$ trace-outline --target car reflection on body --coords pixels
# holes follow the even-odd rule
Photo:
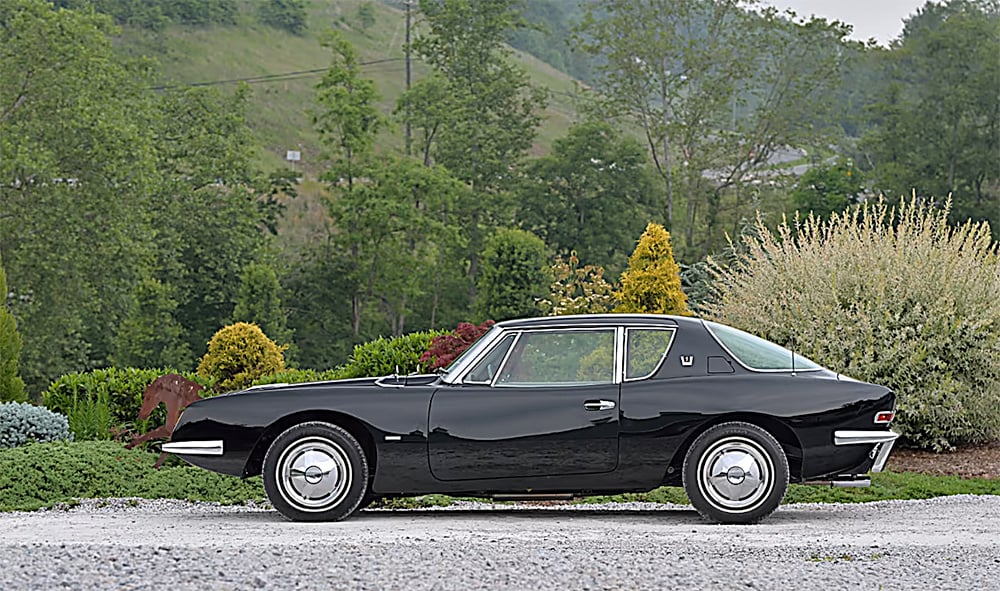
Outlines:
[[[819,482],[841,486],[867,486],[870,472],[882,471],[897,435],[889,430],[896,398],[889,389],[847,378],[766,340],[720,324],[689,317],[611,314],[520,319],[498,323],[440,374],[271,385],[198,401],[187,408],[165,449],[194,465],[243,478],[263,474],[266,493],[277,510],[289,519],[303,521],[341,520],[378,498],[437,493],[505,499],[566,498],[582,495],[648,491],[663,485],[682,485],[694,506],[706,519],[726,523],[755,523],[777,509],[790,482]]]

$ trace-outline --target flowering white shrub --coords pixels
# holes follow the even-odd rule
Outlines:
[[[883,200],[821,221],[815,218],[784,220],[772,234],[758,218],[757,231],[744,238],[747,251],[728,266],[712,265],[716,281],[714,303],[707,305],[707,316],[785,345],[793,343],[797,351],[838,372],[892,388],[897,394],[899,412],[894,426],[911,444],[941,451],[959,444],[994,440],[1000,437],[1000,261],[987,224],[947,225],[948,206],[941,210],[912,200],[890,208]]]

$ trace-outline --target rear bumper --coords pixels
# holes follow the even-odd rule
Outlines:
[[[874,461],[870,471],[874,473],[881,472],[884,468],[896,440],[900,434],[891,431],[883,430],[846,430],[834,432],[834,442],[835,446],[850,445],[874,445],[871,456]]]

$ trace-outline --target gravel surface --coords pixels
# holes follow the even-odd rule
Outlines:
[[[256,589],[471,589],[809,589],[836,590],[953,589],[1000,590],[1000,496],[960,496],[921,501],[896,501],[849,505],[787,505],[759,526],[723,526],[706,524],[688,507],[652,504],[560,505],[540,507],[467,503],[447,508],[410,511],[367,510],[341,523],[305,524],[287,522],[267,506],[221,507],[213,504],[119,499],[87,501],[72,509],[0,514],[0,590],[68,589],[168,589],[172,591]]]

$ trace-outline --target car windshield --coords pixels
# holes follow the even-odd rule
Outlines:
[[[792,364],[792,352],[785,348],[766,340],[740,330],[727,326],[708,321],[703,321],[711,334],[739,361],[747,367],[754,370],[777,371],[808,371],[824,369],[812,361],[798,354],[794,354],[794,368]]]

